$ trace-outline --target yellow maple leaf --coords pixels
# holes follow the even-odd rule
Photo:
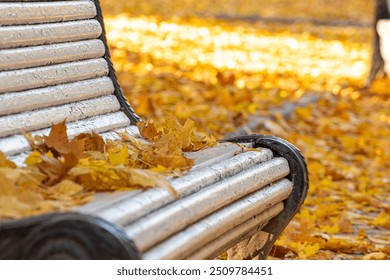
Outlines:
[[[49,189],[52,191],[54,191],[59,193],[60,194],[72,196],[78,194],[82,191],[83,191],[83,187],[81,185],[77,184],[72,181],[68,180],[63,180]]]
[[[326,233],[331,234],[335,234],[339,232],[339,228],[338,224],[333,224],[335,225],[325,225],[320,227],[321,230]]]
[[[301,251],[298,252],[298,257],[301,258],[309,258],[316,254],[319,250],[320,249],[320,245],[317,243],[313,244],[304,244],[302,249],[301,247]]]
[[[127,178],[128,186],[131,187],[140,187],[144,188],[155,187],[159,187],[168,190],[172,195],[176,196],[178,195],[175,189],[174,189],[166,178],[166,177],[154,171],[145,169],[128,168],[120,166],[115,167],[115,171],[122,175],[125,174]]]
[[[16,164],[9,160],[4,153],[0,151],[0,167],[16,168]]]
[[[34,151],[30,153],[28,157],[25,159],[24,163],[28,165],[32,165],[43,162],[42,161],[41,154],[39,151],[35,150]]]
[[[378,226],[382,226],[389,225],[390,228],[390,216],[387,212],[383,211],[375,218],[375,219],[372,223],[373,225]]]
[[[167,171],[167,170],[164,166],[160,165],[156,165],[158,166],[151,168],[151,170],[157,172],[162,173]]]
[[[125,145],[121,146],[123,147],[116,147],[112,146],[109,148],[108,149],[108,157],[109,161],[112,165],[127,164],[129,156],[129,150],[127,146]]]
[[[389,259],[389,256],[382,252],[373,252],[368,254],[363,257],[363,260],[382,260]]]

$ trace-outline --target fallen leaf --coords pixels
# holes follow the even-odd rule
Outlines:
[[[7,158],[4,153],[3,154],[0,150],[0,169],[1,167],[16,168],[16,164],[9,160]]]
[[[363,257],[363,260],[381,260],[390,259],[390,256],[387,255],[381,252],[373,252],[368,254]]]

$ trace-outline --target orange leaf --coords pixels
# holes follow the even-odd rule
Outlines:
[[[4,153],[0,151],[0,167],[16,168],[16,164],[9,160]]]
[[[156,138],[157,137],[161,136],[162,132],[158,131],[155,125],[153,120],[147,120],[149,121],[144,122],[146,121],[138,122],[137,124],[137,128],[138,126],[141,135],[145,138],[149,140],[152,140]]]

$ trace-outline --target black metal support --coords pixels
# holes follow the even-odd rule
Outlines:
[[[59,214],[54,214],[44,215],[13,221],[6,222],[0,221],[0,259],[105,259],[140,259],[140,255],[133,243],[127,237],[122,229],[102,219],[90,216],[73,213],[63,213]]]
[[[252,143],[255,148],[261,147],[270,149],[276,157],[278,156],[283,157],[288,161],[290,169],[290,174],[287,178],[293,182],[294,188],[289,198],[285,202],[284,211],[270,221],[262,230],[265,234],[263,234],[259,242],[264,244],[258,252],[254,255],[250,256],[250,258],[266,259],[275,241],[299,210],[305,199],[306,198],[309,186],[308,169],[304,158],[300,151],[293,145],[285,140],[277,137],[257,134],[258,135],[253,135],[230,138],[223,140],[225,142],[248,143]]]
[[[133,124],[141,121],[140,117],[136,114],[130,105],[124,94],[122,89],[118,81],[116,73],[111,58],[106,36],[106,32],[100,2],[100,0],[93,0],[95,4],[97,11],[97,16],[96,18],[99,22],[102,28],[102,34],[99,39],[104,43],[105,49],[105,54],[104,58],[106,59],[109,69],[109,75],[108,75],[111,79],[113,83],[115,91],[115,94],[121,106],[122,110],[127,116]]]

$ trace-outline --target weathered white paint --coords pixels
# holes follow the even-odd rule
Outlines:
[[[89,118],[83,120],[67,123],[67,132],[70,139],[81,133],[87,133],[93,131],[99,133],[103,133],[109,131],[114,131],[117,129],[127,127],[131,131],[135,131],[136,127],[130,125],[130,121],[126,115],[123,112],[119,111]],[[0,150],[7,155],[21,155],[18,161],[23,162],[25,155],[20,154],[31,150],[28,142],[24,136],[20,134],[16,134],[8,137],[0,138]],[[50,131],[50,128],[43,129],[31,132],[32,135],[48,135]]]
[[[97,20],[81,20],[79,21],[75,21],[59,23],[28,25],[8,26],[0,27],[0,49],[4,49],[11,48],[28,46],[49,44],[84,40],[87,39],[97,39],[102,33],[102,28]]]
[[[124,133],[129,134],[131,137],[138,138],[138,140],[142,140],[146,141],[140,134],[138,127],[135,125],[128,126],[124,127],[122,127],[118,129],[111,130],[100,134],[106,140],[110,140],[114,141],[120,139],[122,139],[121,134]]]
[[[30,131],[48,127],[54,123],[58,123],[66,119],[70,122],[98,115],[117,111],[120,109],[120,105],[115,95],[110,95],[97,98],[54,107],[47,108],[35,111],[31,111],[13,115],[5,116],[0,119],[0,137],[4,137],[20,133],[23,131]]]
[[[55,2],[43,2],[21,3],[0,3],[0,25],[13,25],[28,24],[43,23],[65,21],[94,18],[97,13],[95,5],[92,1],[57,1]]]
[[[241,241],[246,237],[250,237],[261,230],[269,221],[269,219],[273,218],[278,214],[283,211],[284,207],[283,203],[278,203],[260,214],[253,217],[223,234],[219,236],[216,236],[216,238],[203,246],[196,251],[192,254],[186,257],[187,260],[192,260],[213,259],[217,257],[222,253],[233,247]],[[259,239],[259,243],[261,242]]]
[[[39,109],[47,107],[60,105],[88,99],[95,98],[100,96],[112,94],[114,91],[114,87],[110,78],[106,77],[99,78],[72,83],[53,86],[25,91],[0,94],[0,116],[5,115],[12,114]]]
[[[84,41],[65,43],[30,47],[0,50],[0,71],[4,71],[48,65],[96,58],[103,57],[105,53],[105,48],[102,41],[96,39]]]
[[[213,164],[232,157],[237,154],[242,152],[244,148],[237,144],[227,143],[223,143],[213,147],[206,148],[196,152],[190,152],[186,154],[186,156],[195,160],[193,170],[204,167],[208,165],[212,165]]]
[[[144,252],[153,246],[170,236],[221,208],[269,184],[278,181],[286,176],[290,173],[288,162],[283,158],[276,158],[246,170],[236,175],[204,188],[196,193],[174,202],[161,209],[150,214],[138,220],[125,228],[126,233],[136,245],[140,252]],[[159,231],[158,235],[154,234]]]
[[[212,166],[192,171],[186,175],[173,180],[171,184],[181,198],[196,192],[205,187],[232,176],[258,164],[266,161],[272,158],[272,152],[266,148],[259,151],[252,151],[240,154],[229,159],[217,163]],[[171,193],[166,190],[158,188],[153,188],[139,193],[138,195],[120,202],[107,208],[94,212],[94,214],[110,221],[124,226],[170,203],[176,199]]]
[[[49,86],[79,81],[108,75],[108,66],[106,60],[102,58],[95,59],[49,66],[17,70],[0,72],[0,93],[3,93],[26,90]]]
[[[292,184],[288,179],[284,179],[276,183],[274,183],[251,194],[217,211],[173,236],[160,243],[143,254],[143,259],[182,259],[186,258],[211,241],[220,236],[258,214],[263,212],[267,213],[267,209],[279,203],[287,198],[290,194],[293,188]],[[264,221],[271,218],[268,214]]]
[[[94,213],[98,211],[105,211],[103,210],[115,204],[125,200],[129,197],[137,194],[141,191],[131,190],[133,191],[125,191],[118,193],[113,194],[109,193],[104,194],[102,193],[95,197],[93,201],[88,204],[78,208],[77,211],[85,213]],[[203,155],[205,154],[204,150],[207,150],[207,154],[211,153],[216,157],[220,158],[220,162],[228,159],[243,152],[242,148],[234,154],[230,153],[232,147],[238,147],[238,145],[231,143],[223,143],[213,147],[207,148],[198,152],[185,153],[186,158],[190,155],[195,161],[191,172],[196,169],[198,161],[202,166],[206,166]],[[130,126],[128,127],[119,129],[112,132],[107,132],[101,134],[104,139],[108,139],[113,140],[121,139],[121,136],[117,132],[122,132],[126,131],[133,137],[138,138],[138,140],[144,139],[140,134],[137,126]],[[220,157],[225,154],[229,154],[230,156],[223,159]],[[206,165],[209,166],[216,163],[210,160],[209,164]],[[199,155],[201,159],[199,161],[197,155]],[[171,178],[170,180],[175,180]]]

